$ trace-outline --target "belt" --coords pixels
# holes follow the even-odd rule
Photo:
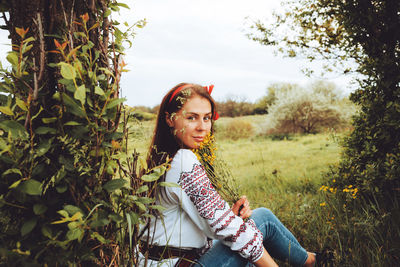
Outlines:
[[[145,256],[147,255],[148,259],[159,261],[164,259],[175,258],[181,258],[175,266],[190,266],[197,259],[202,255],[203,248],[184,249],[166,246],[156,246],[154,245],[146,247],[142,244],[139,248],[140,252]]]

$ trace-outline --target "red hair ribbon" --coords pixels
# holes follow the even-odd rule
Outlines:
[[[190,86],[193,84],[185,84],[181,86],[175,89],[175,90],[172,94],[170,98],[169,103],[171,103],[172,99],[181,91],[185,88]],[[209,85],[211,86],[205,86],[203,87],[211,96],[211,93],[214,87],[214,85]],[[216,112],[214,112],[213,117],[214,120],[217,120],[219,118],[219,114]]]
[[[210,85],[208,86],[204,86],[204,87],[207,91],[209,94],[210,96],[214,87],[214,85]],[[216,112],[214,112],[213,117],[214,120],[217,120],[219,118],[219,114]]]

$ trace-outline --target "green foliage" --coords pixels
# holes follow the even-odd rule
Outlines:
[[[351,260],[347,255],[357,255],[357,265],[392,266],[398,262],[399,248],[399,221],[400,173],[399,165],[400,151],[399,119],[400,115],[400,50],[399,46],[400,36],[398,29],[400,25],[400,2],[396,0],[380,1],[344,1],[303,0],[291,2],[285,15],[275,17],[275,23],[267,26],[260,22],[253,25],[262,36],[252,36],[256,40],[267,45],[278,45],[286,55],[306,54],[309,59],[324,58],[330,60],[328,68],[344,67],[344,73],[354,70],[362,77],[358,80],[360,88],[351,95],[351,100],[360,106],[360,111],[354,120],[354,131],[344,141],[345,152],[339,165],[329,175],[328,186],[337,188],[336,200],[332,207],[336,214],[338,239],[340,246],[336,247],[338,255],[343,259],[342,265],[349,265]],[[358,189],[357,200],[350,200],[346,192],[350,186]],[[349,218],[352,222],[340,224],[340,218]],[[348,62],[356,63],[351,70],[348,66]],[[355,232],[350,225],[360,226]],[[291,30],[289,35],[285,28]]]
[[[127,118],[119,129],[121,104],[125,100],[118,97],[120,74],[125,71],[125,64],[117,59],[123,54],[123,33],[113,44],[112,49],[106,53],[106,60],[115,64],[107,69],[101,59],[101,53],[90,40],[90,33],[98,29],[99,23],[89,24],[89,17],[86,13],[75,23],[79,28],[73,40],[54,41],[57,50],[51,51],[59,60],[50,64],[58,80],[53,92],[42,92],[35,84],[37,77],[32,69],[35,65],[30,53],[34,39],[26,36],[30,34],[28,29],[15,29],[21,40],[7,56],[11,69],[0,69],[2,100],[0,110],[0,167],[2,171],[0,182],[0,264],[9,266],[60,265],[132,265],[137,255],[134,246],[138,241],[140,223],[145,223],[152,209],[158,209],[148,195],[158,184],[153,182],[150,187],[147,178],[141,179],[140,168],[155,181],[164,174],[167,166],[159,166],[149,171],[145,165],[138,166],[138,156],[128,157],[121,153],[121,145],[128,136],[126,129]],[[114,1],[109,8],[118,9]]]

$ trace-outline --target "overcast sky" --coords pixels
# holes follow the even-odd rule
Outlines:
[[[280,0],[189,0],[127,0],[131,10],[123,10],[119,16],[114,16],[121,22],[126,21],[131,24],[140,19],[147,19],[147,25],[142,29],[137,29],[132,48],[126,51],[125,61],[130,72],[123,74],[121,83],[122,95],[127,98],[126,104],[133,106],[138,105],[153,106],[159,104],[165,93],[172,87],[181,82],[192,82],[204,85],[215,84],[213,95],[216,100],[222,100],[229,96],[235,96],[254,101],[265,94],[267,86],[274,82],[282,82],[305,83],[310,80],[300,72],[308,63],[302,60],[283,58],[279,56],[274,56],[272,48],[266,47],[248,39],[245,34],[249,32],[249,25],[245,18],[261,19],[270,18],[273,10],[280,7]],[[346,91],[347,82],[344,78],[335,78],[334,82]],[[7,43],[4,30],[0,35],[0,43]],[[4,60],[6,49],[2,46],[0,59]]]

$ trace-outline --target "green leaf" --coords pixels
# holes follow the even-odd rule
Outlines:
[[[20,170],[15,168],[13,168],[6,170],[2,175],[2,176],[6,176],[6,175],[11,173],[18,174],[19,174],[20,177],[22,177],[22,174]]]
[[[35,38],[31,36],[31,37],[26,38],[24,41],[24,43],[28,43],[36,40],[35,39]]]
[[[25,102],[18,98],[14,98],[16,99],[16,103],[22,110],[27,111],[28,111],[28,109],[25,103]]]
[[[106,239],[97,232],[93,232],[91,235],[92,238],[95,238],[102,243],[105,244],[107,243]]]
[[[180,186],[176,183],[172,182],[162,182],[158,183],[159,186],[170,187],[178,187]]]
[[[47,139],[41,142],[38,147],[36,152],[37,156],[41,156],[45,154],[50,149],[51,145],[53,139],[51,138],[49,139]]]
[[[144,204],[149,204],[154,202],[154,199],[153,198],[145,197],[141,197],[137,200]]]
[[[114,173],[114,169],[116,169],[118,167],[117,162],[113,160],[109,160],[107,163],[106,169],[107,167],[107,172],[108,174],[112,174]]]
[[[44,134],[56,134],[56,129],[48,127],[42,126],[38,127],[35,131],[35,133],[39,135]]]
[[[54,238],[53,237],[52,232],[51,234],[51,230],[48,226],[44,225],[42,227],[42,234],[46,237],[50,239]]]
[[[154,210],[164,211],[166,208],[166,207],[159,205],[150,205],[149,207]]]
[[[33,206],[33,210],[36,215],[40,215],[46,212],[47,208],[45,205],[41,204],[36,204]]]
[[[75,229],[73,228],[78,228],[81,224],[81,222],[74,221],[67,224],[67,225],[70,230]]]
[[[99,95],[104,96],[105,94],[103,90],[103,88],[102,90],[99,86],[95,86],[95,94]]]
[[[25,193],[29,195],[40,195],[42,192],[42,187],[41,183],[33,179],[29,179],[21,183],[18,187],[18,189]]]
[[[147,175],[144,175],[140,178],[144,181],[147,182],[152,182],[158,180],[165,172],[166,168],[163,166],[156,168],[153,172]]]
[[[15,121],[10,120],[0,121],[0,129],[2,129],[6,132],[10,133],[12,137],[16,138],[20,138],[24,139],[28,138],[28,134],[24,126],[19,123]]]
[[[61,62],[57,64],[62,67],[60,72],[63,78],[71,80],[76,78],[76,73],[75,68],[70,64],[65,62]]]
[[[21,179],[15,182],[11,185],[10,184],[9,189],[11,189],[16,187],[24,180]]]
[[[141,211],[145,212],[147,210],[144,204],[140,202],[135,201],[134,203],[138,206]]]
[[[0,106],[0,112],[6,115],[10,116],[14,116],[14,114],[10,107],[6,106]]]
[[[110,109],[124,102],[125,100],[126,102],[126,98],[117,98],[112,100],[107,104],[106,109]]]
[[[157,180],[161,177],[158,174],[153,172],[153,173],[147,175],[143,175],[141,178],[141,180],[145,181],[146,182],[152,182]]]
[[[82,86],[79,86],[76,90],[74,94],[74,98],[80,101],[82,104],[83,105],[85,104],[86,96],[86,89],[84,85],[80,85]]]
[[[58,193],[62,193],[66,192],[68,188],[67,185],[58,185],[56,188],[56,189]]]
[[[104,12],[104,17],[109,17],[107,16],[111,15],[111,11],[112,10],[108,9]]]
[[[8,53],[8,54],[6,58],[9,63],[13,66],[17,66],[18,64],[18,54],[15,52],[12,52]]]
[[[52,117],[50,118],[42,118],[42,122],[46,124],[52,123],[57,121],[57,117]]]
[[[73,99],[65,93],[62,93],[63,100],[68,109],[66,110],[76,116],[84,118],[85,117],[85,113],[81,106],[77,103],[76,103],[74,99]],[[57,97],[56,95],[53,97]]]
[[[139,223],[139,215],[137,213],[133,212],[130,213],[131,220],[134,226],[135,225]]]
[[[43,235],[44,236],[50,239],[52,239],[52,232],[50,228],[49,227],[44,225],[43,227],[42,225],[41,231]]]
[[[111,214],[110,213],[109,218],[115,222],[119,223],[123,221],[123,217],[118,214]]]
[[[103,189],[107,190],[108,192],[112,192],[123,187],[126,183],[127,181],[123,179],[115,179],[108,181],[103,187]]]
[[[78,207],[73,205],[66,205],[63,207],[65,211],[67,211],[69,215],[73,215],[79,212],[79,213],[83,214],[82,210]]]
[[[37,223],[37,218],[35,217],[33,218],[32,218],[24,223],[21,228],[21,235],[24,236],[29,233],[33,230]]]
[[[70,217],[69,216],[68,212],[65,210],[61,210],[57,211],[57,213],[66,218]]]
[[[85,232],[81,229],[79,228],[76,228],[69,230],[66,235],[66,238],[71,241],[76,239],[80,239],[81,237],[84,233]]]
[[[76,126],[81,125],[81,123],[74,121],[70,121],[66,123],[65,122],[64,126]]]
[[[8,148],[8,142],[7,142],[2,138],[0,136],[0,150],[4,150]],[[1,151],[0,153],[1,155]]]
[[[138,189],[136,192],[136,194],[139,194],[143,192],[148,191],[148,189],[149,189],[147,185],[144,185],[139,188]]]

